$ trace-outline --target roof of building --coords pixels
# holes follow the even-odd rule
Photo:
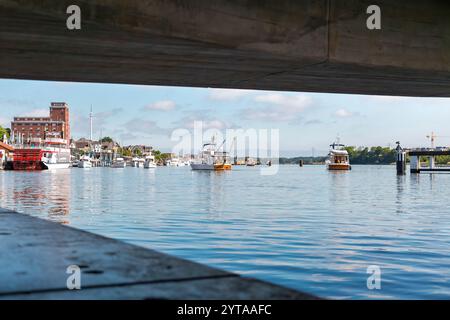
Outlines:
[[[43,120],[23,120],[19,119],[19,120],[16,119],[11,122],[12,124],[29,123],[40,123],[51,124],[53,123],[58,124],[62,124],[66,122],[59,120],[50,120],[50,118],[49,117],[47,121],[47,119]]]
[[[68,104],[65,102],[51,102],[51,108],[68,108]]]
[[[14,147],[5,143],[0,141],[0,149],[3,149],[11,152],[14,151]]]

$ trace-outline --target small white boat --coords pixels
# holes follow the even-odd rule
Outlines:
[[[65,169],[70,168],[71,164],[69,161],[65,162],[59,161],[59,159],[55,153],[47,153],[47,157],[42,157],[42,162],[45,168],[50,170],[57,169]]]
[[[186,162],[182,161],[178,161],[177,165],[178,167],[182,167],[186,166]]]
[[[186,163],[182,161],[178,158],[174,158],[167,161],[167,166],[181,167],[186,166]]]
[[[145,169],[149,169],[156,168],[157,166],[154,160],[155,160],[154,156],[148,156],[145,158],[144,167]]]
[[[112,163],[111,168],[124,168],[126,167],[126,163],[123,158],[118,158]]]
[[[49,161],[51,162],[44,162],[45,167],[49,170],[60,169],[66,169],[70,168],[70,164],[69,162],[65,163],[61,163],[55,162]]]
[[[248,158],[246,162],[246,166],[255,166],[257,164],[255,160],[252,158]]]
[[[79,162],[78,163],[78,168],[92,168],[92,165],[91,158],[88,156],[85,155],[81,157]]]
[[[131,160],[131,166],[134,167],[138,168],[143,167],[145,161],[144,159],[136,157]]]

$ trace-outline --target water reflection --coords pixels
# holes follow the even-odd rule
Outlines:
[[[71,183],[71,174],[70,170],[60,170],[56,171],[28,172],[2,172],[2,187],[0,191],[2,202],[2,206],[6,206],[19,211],[30,209],[40,212],[46,212],[49,219],[63,223],[68,223],[67,217],[70,213]]]
[[[396,213],[403,213],[403,208],[404,208],[403,204],[404,200],[404,192],[406,177],[405,175],[397,175],[396,178],[396,183],[397,181],[396,188]]]
[[[354,166],[351,172],[331,172],[320,166],[281,166],[276,176],[262,176],[253,168],[237,167],[231,172],[194,172],[186,168],[158,168],[154,170],[97,168],[35,173],[19,172],[0,172],[0,206],[72,225],[76,227],[204,263],[332,298],[382,298],[386,297],[407,298],[450,298],[450,283],[442,280],[450,267],[450,205],[444,195],[450,190],[450,175],[413,175],[397,176],[393,166]],[[383,291],[368,291],[366,285],[366,267],[372,264],[381,265],[384,274]]]
[[[224,190],[224,182],[227,176],[231,174],[230,172],[214,171],[192,171],[192,178],[197,180],[192,190],[186,190],[186,192],[192,192],[196,202],[199,204],[199,209],[213,215],[219,214],[225,209],[226,194],[226,190]]]

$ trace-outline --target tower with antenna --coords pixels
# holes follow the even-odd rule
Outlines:
[[[93,109],[91,104],[90,115],[89,113],[90,127],[90,141],[93,141]]]

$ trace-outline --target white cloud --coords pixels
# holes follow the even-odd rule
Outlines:
[[[46,109],[42,108],[43,109],[34,109],[25,113],[19,116],[34,117],[49,117],[49,110],[47,107]]]
[[[169,130],[159,127],[156,121],[140,119],[139,118],[135,118],[125,123],[124,127],[125,127],[127,131],[125,134],[130,134],[135,136],[137,133],[141,133],[149,135],[154,135],[152,134],[161,135],[165,135],[169,133]]]
[[[300,114],[313,104],[313,101],[311,97],[304,95],[297,95],[267,94],[254,97],[255,102],[264,104],[264,107],[256,107],[244,109],[242,112],[242,116],[246,119],[251,120],[276,121],[289,121],[298,120]]]
[[[197,122],[202,122],[202,124],[203,130],[212,129],[216,129],[221,130],[229,128],[233,127],[232,126],[232,125],[222,120],[217,119],[213,119],[197,118],[190,116],[186,117],[184,117],[178,121],[176,123],[177,126],[181,128],[192,129],[194,128],[194,124],[197,120]]]
[[[288,95],[278,94],[272,93],[274,94],[269,94],[256,96],[254,100],[258,102],[261,102],[275,105],[289,108],[291,110],[302,111],[312,103],[311,97],[304,95]]]
[[[107,111],[105,111],[94,114],[94,118],[101,120],[105,120],[116,115],[124,110],[123,108],[117,107],[118,108],[113,108]]]
[[[110,110],[101,112],[95,113],[93,119],[93,133],[95,138],[97,138],[97,135],[107,128],[110,120],[112,119],[125,109],[119,107],[117,108],[111,108]],[[72,134],[84,137],[88,137],[90,129],[90,121],[89,117],[85,114],[80,114],[76,112],[72,112],[71,117],[72,130]]]
[[[239,99],[251,93],[252,92],[251,90],[233,89],[209,89],[209,91],[208,98],[215,101],[234,101]]]
[[[333,114],[337,117],[340,118],[348,118],[354,116],[355,114],[345,109],[340,109],[338,110]]]
[[[12,120],[2,117],[0,117],[0,126],[6,127],[10,127],[11,121]]]
[[[170,100],[161,100],[163,101],[158,101],[148,105],[143,108],[146,110],[151,110],[164,111],[168,111],[172,110],[176,108],[176,104],[174,101]]]
[[[236,127],[234,124],[222,119],[218,119],[214,114],[214,109],[208,108],[203,108],[205,109],[200,109],[185,111],[185,116],[177,120],[172,123],[175,128],[185,128],[189,130],[194,128],[194,122],[201,121],[204,130],[211,129],[216,129],[221,130]]]
[[[211,120],[204,120],[202,121],[202,125],[204,130],[211,129],[215,129],[222,130],[226,129],[230,127],[227,123],[221,120],[217,119],[213,119]],[[193,122],[192,122],[187,125],[191,128],[193,128]]]
[[[321,120],[317,119],[313,119],[305,121],[305,125],[311,125],[322,124],[323,122]]]
[[[450,99],[446,97],[442,98],[443,97],[422,97],[400,96],[363,96],[365,100],[372,103],[383,104],[388,104],[406,106],[410,107],[414,105],[418,107],[420,106],[427,107],[431,105],[436,106],[449,107],[450,105],[449,103]]]

